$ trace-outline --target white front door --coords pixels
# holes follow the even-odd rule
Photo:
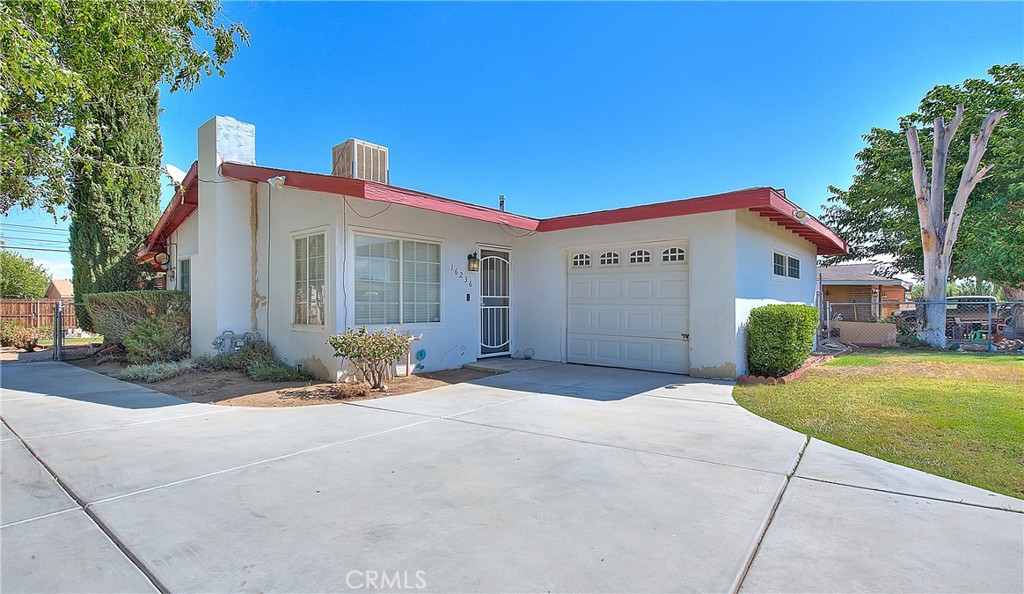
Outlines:
[[[568,253],[567,358],[569,362],[679,373],[689,373],[689,304],[688,245],[684,240],[664,243],[601,247],[573,250]]]
[[[481,327],[480,357],[510,355],[511,288],[510,255],[508,251],[492,249],[480,249],[480,310]]]

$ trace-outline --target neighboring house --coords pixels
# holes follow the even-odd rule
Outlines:
[[[44,299],[67,299],[74,300],[74,292],[71,279],[51,279],[44,294]]]
[[[333,176],[255,165],[255,126],[218,116],[198,129],[198,158],[137,256],[142,263],[168,252],[170,285],[190,289],[192,297],[192,345],[195,353],[212,350],[211,342],[221,331],[258,331],[273,347],[278,357],[328,378],[343,377],[346,368],[324,341],[347,327],[391,327],[423,337],[413,348],[421,370],[454,368],[483,357],[505,355],[730,378],[746,372],[745,328],[749,310],[762,304],[782,302],[813,303],[817,284],[814,274],[816,255],[846,253],[845,242],[786,199],[783,190],[757,188],[706,197],[545,219],[538,219],[388,185],[387,148],[351,140],[333,149]]]
[[[843,264],[818,268],[822,297],[822,302],[826,304],[823,315],[830,311],[833,317],[840,316],[847,321],[870,321],[874,319],[883,318],[899,310],[901,302],[908,301],[912,284],[903,280],[876,274],[878,263],[858,263],[856,264]]]

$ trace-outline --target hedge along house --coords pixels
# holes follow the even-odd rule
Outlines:
[[[838,236],[787,200],[782,190],[755,188],[706,197],[546,219],[536,219],[388,185],[387,148],[352,140],[334,148],[331,176],[256,165],[254,125],[217,116],[199,128],[199,156],[137,256],[141,262],[169,253],[171,286],[191,291],[193,353],[213,351],[212,340],[223,331],[257,331],[273,346],[278,357],[328,378],[344,378],[347,369],[324,341],[349,327],[392,327],[422,337],[414,364],[421,370],[451,369],[484,357],[530,353],[537,359],[682,373],[700,377],[731,378],[746,372],[745,324],[750,309],[766,303],[814,303],[816,255],[845,253],[846,245]]]

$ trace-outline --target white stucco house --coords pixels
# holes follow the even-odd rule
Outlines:
[[[769,302],[814,303],[816,255],[846,252],[843,240],[787,199],[783,190],[757,187],[718,195],[546,219],[538,219],[388,185],[387,149],[353,140],[333,148],[333,174],[306,173],[256,164],[255,127],[228,117],[215,117],[198,130],[198,158],[137,256],[141,262],[169,253],[168,287],[191,291],[193,352],[213,351],[212,340],[223,331],[258,331],[273,347],[278,357],[328,378],[344,378],[345,368],[324,341],[347,327],[390,326],[422,336],[417,371],[454,368],[483,357],[528,354],[537,359],[673,372],[703,377],[733,378],[746,372],[745,325],[750,309]]]

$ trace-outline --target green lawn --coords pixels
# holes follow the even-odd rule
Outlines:
[[[94,343],[103,343],[103,337],[89,338],[79,338],[64,338],[64,346],[77,345],[86,345]],[[41,346],[53,346],[53,341],[51,337],[39,340],[38,344]]]
[[[734,398],[749,411],[811,436],[889,461],[1024,499],[1024,356],[944,352],[872,350],[840,357],[808,371],[802,378],[790,384],[771,386],[736,386]]]

